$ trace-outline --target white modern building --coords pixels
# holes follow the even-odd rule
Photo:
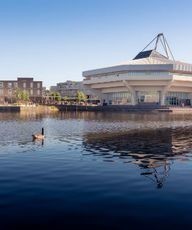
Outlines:
[[[185,62],[175,61],[170,50],[166,40],[163,34],[158,34],[156,38],[152,42],[156,40],[155,47],[154,49],[146,50],[145,49],[141,52],[132,60],[121,64],[99,69],[91,70],[83,72],[84,84],[91,89],[97,91],[101,101],[110,104],[123,104],[136,105],[142,103],[155,103],[161,105],[172,105],[176,106],[185,105],[192,105],[192,64],[184,63]],[[157,50],[157,46],[160,41],[165,51],[165,55],[160,54]]]

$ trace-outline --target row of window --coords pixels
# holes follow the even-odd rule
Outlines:
[[[152,76],[150,75],[155,76],[161,76],[167,74],[167,75],[171,73],[167,72],[155,71],[129,71],[131,72],[124,73],[108,74],[98,75],[90,77],[86,77],[86,80],[103,79],[102,78],[110,77],[114,77],[127,76],[127,75],[130,76],[147,76],[145,75],[149,76],[148,75]]]
[[[16,92],[11,89],[9,89],[8,92],[8,96],[13,96],[15,93]],[[32,90],[31,88],[29,92],[30,96],[33,96],[34,94],[33,88]],[[37,97],[38,96],[41,96],[41,91],[38,89],[36,92]],[[2,89],[0,89],[0,96],[4,96],[4,90]]]
[[[179,92],[169,92],[166,97],[166,99],[165,104],[168,105],[180,106],[181,105],[191,105],[192,95],[191,93]]]
[[[17,82],[8,82],[7,86],[8,84],[8,88],[11,88],[13,85],[13,87],[17,87],[18,86]],[[0,88],[3,88],[4,84],[3,82],[0,82]]]
[[[106,102],[107,100],[109,104],[130,104],[131,102],[131,93],[127,92],[116,92],[114,93],[108,93],[104,94],[104,99]]]
[[[176,70],[180,70],[185,71],[192,72],[192,65],[188,64],[176,64]]]
[[[8,88],[10,88],[14,87],[14,88],[18,87],[18,83],[16,82],[8,82],[7,86],[8,84]],[[3,88],[4,84],[3,82],[0,82],[0,88]],[[22,88],[26,88],[26,82],[23,82],[22,86],[24,87]],[[41,87],[41,83],[37,83],[37,88],[40,88]],[[33,82],[30,82],[30,88],[33,88],[34,84],[33,86]]]
[[[180,92],[168,92],[166,96],[166,98],[165,103],[168,105],[183,105],[181,104],[187,105],[191,104],[192,100],[192,93]],[[103,98],[104,100],[109,102],[109,104],[127,104],[131,103],[131,93],[127,92],[117,92],[115,93],[108,93],[104,94]],[[143,92],[138,91],[136,94],[138,103],[149,103],[154,102],[159,103],[160,101],[160,92],[158,91],[141,91]]]
[[[182,99],[192,99],[192,94],[191,93],[181,92],[168,92],[167,97],[176,97]]]
[[[131,93],[127,92],[117,92],[113,93],[109,93],[105,94],[108,98],[114,99],[119,98],[127,98],[131,97]]]
[[[158,76],[162,76],[162,73],[164,76],[165,73],[168,74],[170,73],[168,72],[163,72],[163,74],[161,71],[155,71],[157,72],[153,71],[148,71],[142,72],[137,71],[133,72],[128,72],[127,74],[130,76],[147,76],[145,75],[149,76],[148,75]]]

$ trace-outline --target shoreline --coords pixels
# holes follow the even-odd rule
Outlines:
[[[121,105],[116,105],[98,106],[94,106],[88,105],[90,106],[82,105],[35,105],[37,106],[31,105],[0,105],[0,112],[33,112],[42,113],[63,112],[117,112],[138,113],[144,113],[142,112],[149,113],[178,113],[182,114],[189,113],[187,114],[192,113],[192,107],[174,107],[147,105],[148,106],[135,105],[137,106]]]
[[[59,111],[58,108],[52,105],[51,106],[43,105],[30,106],[26,105],[0,105],[0,112],[11,112],[16,113],[25,112],[29,112],[44,113],[57,112]]]
[[[57,105],[58,110],[62,112],[72,111],[81,112],[85,111],[89,112],[118,112],[137,113],[141,113],[145,112],[150,114],[151,113],[192,113],[192,107],[175,107],[161,106],[157,106],[151,105],[153,106],[147,105],[146,106],[140,105],[133,106],[127,105],[117,105],[97,106],[92,106],[74,105]]]

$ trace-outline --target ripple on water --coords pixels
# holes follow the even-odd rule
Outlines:
[[[191,118],[187,116],[157,115],[126,114],[74,113],[65,113],[52,116],[24,116],[0,115],[1,120],[0,126],[0,213],[6,221],[13,218],[16,212],[21,217],[16,216],[21,222],[23,216],[28,216],[28,225],[35,216],[41,216],[38,220],[43,224],[47,223],[46,220],[54,216],[59,224],[66,214],[69,219],[79,215],[85,217],[90,216],[95,217],[102,214],[102,218],[97,219],[98,223],[105,223],[106,226],[111,227],[109,218],[121,224],[121,218],[125,217],[129,222],[139,217],[150,222],[150,217],[155,216],[154,222],[159,223],[158,217],[162,216],[161,221],[167,219],[164,215],[165,211],[168,217],[172,215],[179,216],[191,224],[189,216],[191,212],[192,200],[190,196],[192,192],[191,177],[192,143],[192,133]],[[45,128],[46,136],[44,142],[32,141],[31,134],[40,130],[41,126]],[[45,214],[46,218],[40,215]]]

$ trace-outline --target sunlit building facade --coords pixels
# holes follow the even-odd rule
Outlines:
[[[94,93],[92,89],[91,91],[90,88],[85,86],[82,81],[75,81],[67,80],[67,81],[59,83],[58,82],[56,86],[51,86],[50,89],[51,92],[58,92],[61,96],[62,97],[66,97],[70,99],[76,99],[77,95],[77,92],[80,91],[84,93],[87,97],[88,99],[92,100],[97,99],[97,98]]]
[[[34,81],[34,79],[32,78],[17,78],[17,80],[0,80],[0,103],[4,103],[7,102],[11,103],[15,101],[16,93],[17,90],[19,89],[19,90],[27,92],[29,96],[29,99],[34,102],[41,102],[42,98],[42,92],[43,90],[42,83],[43,85],[42,81]]]
[[[161,105],[186,106],[192,105],[192,64],[176,61],[158,52],[157,52],[156,48],[149,50],[140,52],[133,60],[114,66],[93,70],[83,72],[84,84],[91,89],[97,90],[100,100],[108,104],[117,105],[135,105],[143,103],[153,103]]]

